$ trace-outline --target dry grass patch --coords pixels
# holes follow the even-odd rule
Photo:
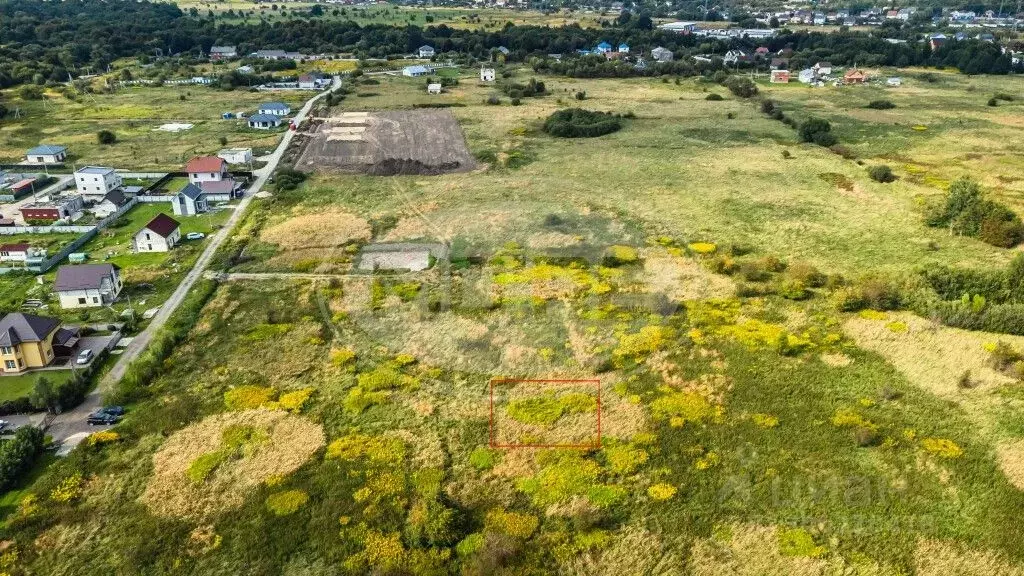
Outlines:
[[[1012,485],[1021,490],[1024,490],[1024,439],[1005,443],[997,447],[997,452],[999,464],[1001,469]]]
[[[841,353],[822,353],[819,357],[821,361],[827,365],[834,367],[846,367],[853,363],[853,359],[846,355]]]
[[[190,519],[210,518],[222,512],[241,506],[250,492],[267,479],[284,476],[302,466],[326,441],[320,426],[304,418],[281,411],[259,409],[212,416],[174,433],[153,456],[154,471],[140,500],[156,515]],[[204,474],[196,474],[197,463],[222,450],[234,434],[242,429],[260,440],[243,443],[230,457],[224,458]]]
[[[918,545],[914,555],[916,576],[1024,576],[1024,567],[1009,563],[1006,559],[994,552],[982,550],[968,550],[952,542],[928,540],[921,540]]]
[[[283,250],[293,250],[313,248],[325,248],[338,247],[354,241],[368,241],[371,236],[371,228],[367,221],[346,211],[335,209],[329,209],[313,213],[307,213],[294,216],[263,230],[260,236],[261,240],[279,245]]]
[[[693,259],[671,255],[662,247],[641,249],[641,257],[644,262],[644,278],[650,291],[663,293],[672,300],[681,301],[712,298],[727,298],[734,295],[735,285],[730,278],[710,272]]]
[[[969,369],[975,390],[988,390],[1001,385],[1013,383],[1013,379],[994,370],[989,364],[989,355],[984,349],[984,345],[1000,339],[1018,349],[1024,348],[1024,337],[970,331],[936,325],[911,313],[890,313],[887,320],[867,319],[859,316],[851,317],[844,325],[845,332],[852,337],[859,346],[880,354],[888,360],[913,383],[925,390],[946,398],[957,398],[965,393],[958,386],[959,377]],[[892,328],[894,323],[900,323],[899,331]]]

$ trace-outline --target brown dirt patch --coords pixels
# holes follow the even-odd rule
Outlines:
[[[296,250],[318,248],[335,248],[357,240],[370,240],[371,230],[369,223],[365,220],[345,211],[336,209],[295,215],[262,231],[260,239],[266,242],[277,244],[284,250]]]

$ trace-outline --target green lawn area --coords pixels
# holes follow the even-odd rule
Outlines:
[[[48,468],[59,459],[51,453],[45,452],[36,461],[28,473],[11,489],[4,493],[0,497],[0,520],[4,520],[12,513],[17,510],[22,499],[29,494],[34,482],[43,475]]]
[[[0,401],[11,400],[29,395],[39,377],[44,376],[54,384],[60,384],[70,379],[73,375],[72,370],[52,370],[50,371],[36,371],[14,376],[0,376]]]

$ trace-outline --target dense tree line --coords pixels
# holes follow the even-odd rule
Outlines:
[[[591,48],[603,39],[613,43],[625,42],[644,51],[661,45],[682,56],[700,53],[722,53],[731,48],[753,49],[756,43],[742,38],[726,42],[651,29],[649,18],[632,17],[612,28],[587,30],[578,26],[552,27],[506,25],[501,31],[465,30],[442,25],[425,27],[376,25],[360,26],[353,22],[312,18],[254,24],[224,24],[211,17],[200,18],[189,16],[172,4],[163,3],[86,0],[79,2],[38,2],[34,0],[11,0],[0,5],[0,87],[29,83],[60,82],[89,71],[101,71],[116,58],[186,54],[197,58],[215,44],[236,44],[240,53],[275,48],[308,53],[351,52],[360,57],[384,57],[406,54],[423,44],[431,44],[440,53],[453,52],[488,59],[499,45],[509,47],[512,60],[521,61],[553,53],[571,54],[580,49]],[[973,41],[952,42],[934,52],[924,43],[891,44],[876,36],[851,32],[831,34],[801,32],[782,34],[768,41],[769,49],[793,48],[797,64],[827,59],[838,65],[953,65],[967,72],[1004,74],[1011,71],[1010,58],[1000,54],[997,45]],[[626,70],[618,65],[605,65],[594,61],[570,71],[571,75],[623,75]],[[688,64],[677,63],[655,69],[669,73],[686,73]]]

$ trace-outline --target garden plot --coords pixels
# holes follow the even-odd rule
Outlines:
[[[321,125],[300,158],[296,167],[303,170],[328,169],[376,175],[394,175],[405,174],[428,175],[469,171],[476,167],[476,162],[468,150],[460,127],[451,112],[435,110],[416,110],[418,111],[350,112],[327,119]]]

